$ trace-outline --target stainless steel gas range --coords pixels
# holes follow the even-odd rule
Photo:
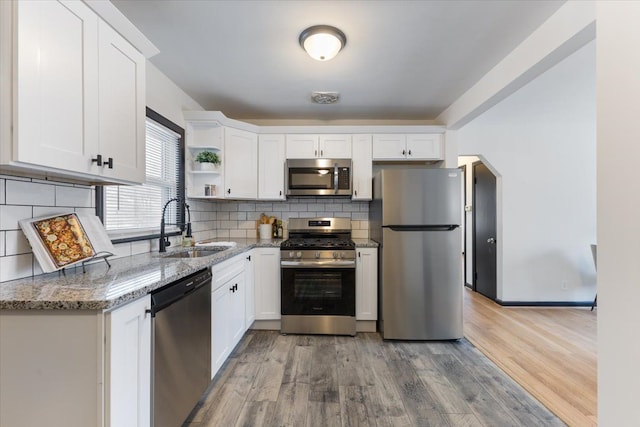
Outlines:
[[[351,238],[351,223],[349,218],[291,218],[289,222],[289,239],[281,244],[281,333],[352,335],[356,333],[355,302],[355,245]]]

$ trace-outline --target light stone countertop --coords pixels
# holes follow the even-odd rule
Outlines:
[[[176,248],[164,254],[153,252],[110,260],[111,269],[102,261],[86,265],[84,274],[81,266],[69,268],[65,273],[56,272],[0,283],[0,310],[48,309],[61,310],[108,310],[143,296],[154,290],[208,267],[219,263],[257,247],[279,247],[282,240],[235,239],[236,246],[209,256],[197,258],[172,258],[165,256],[174,252],[186,250],[185,248]],[[357,247],[377,247],[378,244],[367,239],[353,239]]]

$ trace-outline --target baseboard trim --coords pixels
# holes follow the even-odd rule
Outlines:
[[[521,306],[544,307],[591,307],[594,301],[527,301],[502,301],[496,298],[495,302],[502,306]]]

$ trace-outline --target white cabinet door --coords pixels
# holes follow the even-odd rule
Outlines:
[[[213,378],[224,362],[231,350],[230,345],[230,339],[228,321],[229,302],[231,298],[231,294],[227,286],[220,286],[212,291],[211,311],[211,329],[212,333],[211,342],[212,347],[211,358],[211,376]]]
[[[104,161],[108,162],[110,158],[112,163],[103,167],[103,175],[135,183],[143,183],[145,176],[145,110],[146,106],[145,91],[145,57],[107,24],[101,21],[99,27],[99,120],[100,138],[99,149]]]
[[[443,160],[442,145],[442,134],[409,134],[406,136],[407,140],[407,158],[410,160]]]
[[[151,307],[151,297],[147,295],[107,314],[107,348],[106,355],[108,369],[106,407],[107,426],[150,426],[150,394],[151,352],[151,316],[145,312]]]
[[[246,256],[245,279],[245,303],[244,307],[245,317],[245,331],[251,327],[255,319],[255,313],[254,276],[253,259],[254,259],[253,250]]]
[[[352,162],[353,172],[352,180],[353,184],[353,200],[371,200],[372,196],[372,140],[371,135],[364,134],[362,135],[354,135],[353,140]]]
[[[373,160],[391,160],[406,159],[406,136],[402,134],[379,134],[373,135],[372,142],[372,152]]]
[[[318,157],[322,158],[341,159],[347,159],[351,158],[352,150],[352,135],[340,134],[334,135],[328,134],[319,136],[319,150]]]
[[[258,199],[275,200],[285,200],[284,184],[285,150],[285,139],[284,135],[260,135],[258,141]]]
[[[233,349],[238,342],[239,342],[245,331],[245,297],[246,289],[245,278],[246,280],[244,268],[240,273],[234,276],[231,280],[227,282],[227,286],[231,292],[230,307],[228,318],[228,323],[230,330],[229,334],[230,340],[230,348]]]
[[[225,193],[224,197],[232,199],[257,199],[258,155],[258,146],[257,135],[253,133],[241,130],[229,128],[225,128],[224,158],[223,161],[224,171]]]
[[[100,169],[90,161],[98,152],[98,17],[83,2],[39,1],[19,1],[14,3],[17,10],[17,26],[16,103],[14,137],[15,146],[13,160],[31,164],[56,168],[83,173],[101,173]]]
[[[280,304],[281,297],[280,290],[280,248],[256,248],[254,251],[254,281],[255,303],[255,320],[279,320],[281,317]]]
[[[356,248],[357,261],[356,266],[356,320],[377,320],[378,285],[377,270],[377,248]]]
[[[310,159],[317,158],[319,154],[318,149],[318,142],[319,140],[318,135],[298,134],[294,134],[290,135],[286,135],[286,159]]]

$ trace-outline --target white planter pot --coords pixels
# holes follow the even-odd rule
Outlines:
[[[198,171],[217,171],[218,169],[217,165],[216,165],[212,163],[208,163],[202,162],[204,163],[199,162],[195,162],[195,165]]]

